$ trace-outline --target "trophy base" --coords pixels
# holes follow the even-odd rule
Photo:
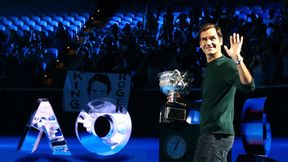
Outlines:
[[[186,104],[182,103],[172,102],[167,102],[165,106],[160,112],[160,117],[159,122],[162,123],[180,122],[186,122],[187,114],[187,108]]]

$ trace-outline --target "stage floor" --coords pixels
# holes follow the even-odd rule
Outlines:
[[[36,162],[34,161],[53,162],[55,161],[60,162],[87,162],[91,161],[104,162],[159,162],[159,139],[155,137],[149,137],[145,138],[141,137],[131,137],[129,141],[125,147],[121,151],[114,155],[106,157],[102,157],[92,153],[88,152],[80,143],[76,137],[66,137],[67,143],[72,155],[70,156],[66,156],[52,155],[45,137],[42,138],[37,150],[32,154],[20,152],[16,151],[17,145],[19,141],[19,137],[16,136],[12,137],[6,137],[0,136],[0,156],[1,162],[12,162],[16,161],[21,162]],[[268,157],[271,160],[282,162],[288,162],[288,138],[280,137],[273,137],[272,140],[271,151]],[[245,154],[242,144],[241,138],[236,138],[232,151],[232,162],[235,162],[239,155]]]

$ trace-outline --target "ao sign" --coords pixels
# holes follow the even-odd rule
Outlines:
[[[90,102],[82,109],[77,118],[75,124],[75,131],[78,139],[85,149],[93,153],[103,156],[107,156],[115,154],[124,148],[130,138],[132,123],[128,111],[126,113],[118,112],[113,99],[107,98],[100,98],[102,99],[97,99]],[[71,155],[68,145],[61,130],[55,114],[52,107],[47,99],[43,98],[37,100],[38,108],[27,125],[27,128],[25,134],[18,143],[18,151],[33,153],[37,148],[43,133],[44,133],[49,141],[49,145],[53,155]]]

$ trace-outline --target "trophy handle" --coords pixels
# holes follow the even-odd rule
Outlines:
[[[176,85],[180,84],[179,83],[183,86],[182,89],[187,85],[184,83],[184,79],[183,79],[187,74],[187,72],[185,72],[182,76],[181,73],[178,69],[175,69],[173,72],[174,75],[176,72],[177,76],[179,76],[179,79],[178,77],[177,81]]]

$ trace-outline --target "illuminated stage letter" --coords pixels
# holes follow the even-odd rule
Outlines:
[[[69,150],[65,139],[60,128],[60,126],[55,115],[51,105],[50,105],[49,101],[45,98],[41,98],[36,102],[39,104],[38,108],[35,113],[30,117],[32,117],[26,127],[25,135],[21,137],[17,147],[18,151],[25,152],[33,153],[37,148],[41,139],[43,132],[44,132],[49,140],[49,146],[51,150],[53,155],[71,155],[70,150]]]
[[[265,110],[264,110],[267,97],[263,97],[259,98],[250,98],[246,100],[242,111],[241,120],[241,133],[243,145],[244,149],[248,155],[260,155],[266,157],[269,155],[271,149],[272,131],[271,133],[270,123],[267,118]]]
[[[116,107],[114,99],[106,98],[100,98],[91,101],[87,104],[85,106],[79,114],[76,120],[75,129],[77,137],[84,148],[93,153],[95,153],[101,156],[108,156],[116,154],[124,148],[129,140],[131,133],[132,128],[132,124],[130,116],[128,112],[124,113],[120,113],[115,111],[115,107]]]

